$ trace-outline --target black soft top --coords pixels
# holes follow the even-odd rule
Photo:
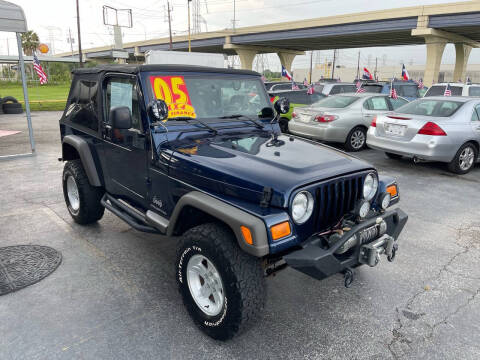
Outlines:
[[[161,72],[165,71],[170,72],[196,72],[217,73],[221,73],[239,75],[251,75],[260,76],[260,74],[254,71],[208,67],[204,66],[184,65],[170,65],[150,64],[146,65],[140,64],[136,64],[114,65],[111,64],[107,65],[102,65],[97,67],[85,68],[77,68],[72,71],[73,74],[94,74],[106,72],[112,72],[134,74],[141,72],[147,72],[156,71]]]

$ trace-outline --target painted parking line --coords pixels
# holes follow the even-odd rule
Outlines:
[[[16,131],[4,130],[0,130],[0,137],[1,137],[17,134],[22,132],[20,131]]]

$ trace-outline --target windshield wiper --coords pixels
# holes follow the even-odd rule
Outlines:
[[[221,116],[220,119],[231,119],[244,118],[249,121],[253,123],[259,128],[264,128],[264,124],[263,123],[259,121],[249,117],[249,116],[241,114],[235,114],[231,115]]]
[[[177,117],[173,117],[168,119],[169,120],[186,121],[188,124],[190,121],[194,121],[202,125],[209,130],[209,131],[214,133],[215,135],[218,134],[218,131],[214,128],[209,125],[205,122],[196,118],[185,116],[181,116]]]

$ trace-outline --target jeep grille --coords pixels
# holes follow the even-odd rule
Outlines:
[[[366,174],[362,173],[335,179],[321,184],[316,188],[316,206],[315,227],[319,232],[337,224],[345,214],[353,211],[356,203],[362,196],[363,185]]]

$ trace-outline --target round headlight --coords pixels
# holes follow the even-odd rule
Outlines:
[[[376,175],[372,173],[371,173],[366,176],[363,189],[363,197],[368,201],[370,201],[375,195],[377,191],[378,187],[378,180]]]
[[[360,200],[357,204],[355,208],[355,212],[357,216],[361,219],[365,218],[368,214],[370,210],[370,204],[368,201],[364,200]]]
[[[381,195],[378,202],[381,208],[381,209],[386,210],[390,204],[391,199],[391,195],[390,194],[386,192]]]
[[[302,191],[295,195],[292,203],[291,212],[292,218],[296,224],[302,224],[306,222],[310,217],[313,211],[314,203],[313,197],[310,192],[306,191]]]

